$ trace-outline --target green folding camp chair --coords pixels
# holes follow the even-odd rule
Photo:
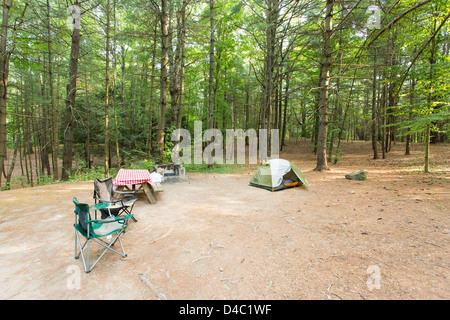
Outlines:
[[[91,219],[90,212],[108,207],[108,203],[100,203],[90,206],[87,204],[78,202],[77,198],[75,196],[72,201],[75,205],[75,222],[74,226],[75,230],[75,259],[78,259],[81,253],[82,260],[86,273],[89,273],[108,250],[118,254],[123,257],[127,256],[123,247],[120,236],[125,233],[125,230],[128,225],[128,219],[132,217],[132,214],[124,215],[117,217],[113,215],[103,219]],[[91,241],[95,242],[106,248],[95,262],[90,267],[90,262],[89,245]],[[112,247],[117,241],[121,244],[122,253],[113,249]],[[80,235],[86,239],[82,246]],[[111,238],[110,243],[100,238]],[[79,246],[81,252],[78,252],[77,245]]]

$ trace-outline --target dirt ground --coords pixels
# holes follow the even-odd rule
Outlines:
[[[188,181],[163,184],[164,191],[157,196],[159,203],[151,205],[141,196],[133,211],[138,222],[131,222],[122,240],[128,255],[125,259],[107,252],[90,274],[84,273],[81,259],[74,260],[73,196],[83,202],[92,203],[93,182],[65,183],[0,192],[0,299],[255,299],[292,300],[431,299],[450,300],[450,283],[449,278],[450,210],[450,150],[448,145],[431,146],[433,174],[422,174],[423,145],[414,145],[411,156],[403,156],[403,144],[394,145],[386,160],[371,160],[370,142],[345,143],[341,160],[324,173],[314,172],[315,159],[307,141],[292,141],[280,156],[293,162],[302,170],[310,186],[274,192],[248,186],[254,167],[238,174],[216,174],[188,173]],[[358,169],[368,169],[368,181],[349,181],[343,175]],[[95,257],[102,249],[94,244],[91,253]]]

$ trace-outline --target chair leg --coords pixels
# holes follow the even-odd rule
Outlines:
[[[132,210],[134,206],[134,204],[130,207],[123,207],[121,214],[123,212],[126,214],[131,214]],[[137,219],[133,216],[130,218],[135,222],[137,222]]]
[[[76,230],[75,232],[75,254],[74,258],[77,259],[79,258],[79,255],[77,255],[77,239],[78,235]]]
[[[137,220],[134,216],[134,215],[131,217],[134,222],[137,222]],[[130,211],[130,215],[134,206],[134,203],[131,207],[129,213]]]
[[[81,241],[78,232],[75,232],[76,236],[76,240],[78,243],[80,250],[80,251],[77,255],[77,250],[76,248],[75,255],[75,259],[79,259],[80,254],[81,255],[84,268],[86,273],[89,273],[92,269],[93,268],[89,268],[89,244],[90,240],[86,238],[86,242],[82,246]],[[86,257],[85,256],[83,252],[86,250]]]
[[[127,256],[123,247],[120,237],[124,232],[123,231],[119,231],[116,235],[114,239],[109,243],[106,242],[100,239],[92,239],[92,240],[106,248],[100,257],[108,250],[109,250],[123,257],[125,257]],[[111,247],[116,243],[114,242],[119,241],[122,251],[122,253],[119,252],[112,248]],[[97,260],[98,261],[100,258]]]
[[[90,271],[91,271],[93,267],[91,269],[89,266],[89,255],[90,251],[89,250],[90,245],[90,241],[91,240],[87,239],[87,257],[86,261],[87,265],[86,263],[87,266],[86,273],[90,273]]]
[[[83,246],[81,243],[80,237],[76,231],[76,240],[80,249],[80,253],[77,254],[77,249],[75,244],[75,259],[78,259],[80,255],[81,255],[86,274],[87,273],[90,273],[97,263],[103,256],[108,250],[109,250],[123,257],[124,259],[127,255],[122,244],[120,237],[123,233],[123,231],[119,231],[116,235],[114,239],[109,243],[106,242],[100,239],[87,239]],[[89,258],[90,258],[89,252],[89,248],[91,240],[105,247],[105,249],[95,262],[90,266]],[[122,253],[111,248],[118,240],[122,250]]]

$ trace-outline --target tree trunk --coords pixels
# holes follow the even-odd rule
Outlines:
[[[287,118],[286,120],[287,115],[287,111],[289,98],[289,90],[290,78],[290,74],[289,69],[286,75],[286,85],[285,89],[284,106],[283,117],[282,126],[281,145],[281,151],[285,144],[286,128]]]
[[[54,141],[56,142],[54,147],[54,151],[56,155],[56,158],[58,158],[59,152],[59,133],[60,111],[60,103],[61,97],[60,93],[61,79],[61,64],[60,35],[60,31],[57,34],[57,76],[56,99],[56,105],[55,114],[56,122],[54,135],[57,137],[54,136]],[[58,10],[61,11],[61,0],[58,0]],[[61,22],[61,18],[59,15],[58,20],[58,26]],[[59,163],[57,168],[58,172],[59,177]]]
[[[50,106],[50,112],[52,116],[52,162],[53,180],[56,181],[58,180],[58,160],[57,147],[59,142],[58,139],[57,109],[56,109],[54,101],[53,76],[52,65],[52,44],[51,35],[50,12],[50,4],[49,0],[47,0],[47,18],[48,52],[48,66],[49,84]]]
[[[162,164],[163,162],[164,150],[164,135],[166,116],[167,94],[167,80],[168,48],[169,50],[168,43],[168,0],[162,0],[161,3],[162,3],[160,15],[162,36],[162,40],[161,56],[160,95],[160,104],[158,130],[157,140],[159,152],[159,163]]]
[[[179,35],[178,44],[180,48],[180,56],[179,85],[179,91],[180,89],[179,96],[180,94],[179,101],[178,116],[176,128],[181,128],[183,114],[184,108],[184,102],[185,80],[185,48],[186,26],[186,0],[182,0],[182,6],[181,11],[179,14],[179,23],[178,21],[179,27]]]
[[[279,0],[268,0],[267,3],[266,40],[266,49],[264,65],[264,87],[263,102],[262,109],[263,107],[262,128],[267,129],[267,150],[271,149],[271,138],[272,120],[274,109],[273,93],[274,89],[274,81],[273,77],[274,73],[275,59],[276,35],[279,10]],[[268,159],[263,158],[259,160],[262,162]]]
[[[6,119],[7,107],[7,85],[9,73],[9,61],[10,53],[7,52],[7,42],[8,24],[9,12],[12,6],[12,0],[3,0],[3,14],[1,30],[0,51],[0,186],[1,184],[1,177],[3,170],[5,161],[7,157],[7,127],[6,129],[7,123]]]
[[[105,143],[104,147],[105,159],[104,163],[105,165],[105,177],[109,177],[110,159],[110,152],[109,121],[109,66],[110,58],[109,60],[110,48],[110,0],[107,0],[107,4],[106,13],[107,17],[106,26],[106,63],[105,86],[105,94],[106,92],[105,101],[105,126],[104,130],[105,134]]]
[[[13,170],[14,170],[15,165],[16,161],[17,151],[19,147],[20,141],[20,136],[19,132],[16,136],[14,146],[13,156],[11,162],[11,164],[6,175],[6,179],[5,186],[7,190],[10,189],[10,184]]]
[[[333,12],[334,0],[327,0],[326,5],[325,27],[323,51],[321,84],[320,88],[319,109],[319,127],[317,147],[317,163],[315,171],[323,171],[328,169],[326,152],[327,148],[328,111],[328,97],[330,77],[331,53],[332,55],[331,38],[333,30],[332,24],[333,22]]]
[[[210,40],[209,63],[209,102],[208,106],[209,106],[208,128],[211,129],[214,127],[213,120],[214,120],[213,116],[214,106],[214,40],[214,1],[210,0]]]
[[[415,97],[414,99],[415,80],[416,79],[411,79],[410,94],[409,93],[410,103],[410,109],[412,109],[414,103]],[[411,134],[407,134],[406,136],[405,155],[410,155],[410,154]],[[411,122],[412,118],[412,113],[413,112],[409,111],[409,119]]]
[[[42,170],[42,174],[47,170],[47,175],[51,175],[50,171],[49,152],[50,142],[48,138],[49,134],[48,129],[48,116],[49,112],[48,107],[45,103],[42,102],[46,100],[46,93],[44,81],[42,72],[40,72],[39,76],[41,87],[40,96],[41,94],[41,100],[39,103],[40,114],[41,120],[39,124],[39,135],[40,151]],[[38,54],[38,64],[40,64],[40,57]],[[45,58],[43,64],[45,66]]]
[[[234,82],[232,77],[231,79],[231,98],[230,105],[231,111],[230,109],[231,115],[231,129],[235,130],[235,118],[234,101]]]
[[[157,38],[156,36],[158,24],[158,18],[155,19],[154,33],[155,33],[153,41],[152,58],[152,68],[151,73],[150,90],[149,113],[148,136],[148,156],[149,160],[151,157],[152,149],[152,145],[153,123],[153,113],[154,85],[156,57],[156,50]]]
[[[90,116],[91,118],[88,90],[88,82],[87,71],[85,71],[85,103],[87,116],[86,119],[86,137],[85,146],[86,164],[89,169],[91,168],[91,154],[90,145],[91,141],[90,134]]]
[[[113,32],[114,30],[113,43],[113,91],[113,95],[112,99],[113,101],[115,132],[116,155],[117,159],[118,166],[120,169],[122,160],[120,155],[119,136],[119,130],[117,114],[117,101],[116,97],[117,87],[117,57],[116,53],[117,33],[116,5],[116,1],[114,1],[113,6],[113,13],[114,25]]]
[[[208,111],[209,109],[208,118],[208,128],[213,130],[214,126],[214,119],[213,115],[214,109],[214,55],[215,51],[214,46],[215,42],[214,35],[215,32],[214,27],[214,1],[210,0],[210,39],[209,62],[209,90]],[[208,159],[208,167],[212,167],[212,159]],[[209,153],[210,158],[214,154]]]
[[[250,64],[249,68],[247,80],[246,92],[245,105],[245,130],[249,129],[250,109],[250,88],[251,70],[251,66]],[[246,144],[248,144],[248,137],[246,137]]]
[[[80,44],[80,37],[81,39],[80,29],[74,28],[72,36],[71,54],[70,58],[69,77],[69,84],[67,87],[66,110],[65,123],[64,138],[63,161],[62,175],[61,179],[66,181],[69,177],[69,173],[72,168],[72,154],[73,132],[73,111],[75,103],[78,69],[78,63]],[[78,0],[75,5],[79,6]]]
[[[329,152],[328,157],[328,161],[331,162],[332,160],[333,152],[336,152],[336,154],[340,151],[338,150],[335,151],[335,137],[339,128],[338,121],[339,117],[342,112],[340,105],[340,76],[342,68],[342,50],[341,52],[342,44],[342,36],[339,40],[339,51],[338,56],[339,54],[338,61],[339,59],[338,76],[336,80],[336,91],[335,89],[336,95],[335,104],[333,112],[333,123],[330,140]]]
[[[376,52],[375,50],[374,59],[373,75],[372,90],[372,114],[371,121],[372,119],[371,127],[372,139],[373,159],[379,159],[378,153],[377,142],[378,138],[377,129],[377,106],[376,102],[377,92],[376,87],[377,89],[377,83],[376,62]]]
[[[173,47],[174,47],[173,40],[173,9],[170,9],[169,20],[169,29],[168,27],[169,35],[169,48],[168,53],[170,70],[169,75],[169,90],[171,99],[170,103],[171,105],[170,109],[171,115],[171,125],[176,126],[178,118],[178,111],[179,89],[179,82],[178,84],[179,76],[179,69],[180,51],[179,42],[177,45],[175,51],[175,57]],[[177,35],[179,35],[179,27],[177,24]],[[177,37],[177,42],[179,40]]]
[[[436,62],[435,53],[436,55],[436,41],[434,36],[431,43],[430,56],[429,60],[430,64],[429,79],[429,86],[427,98],[427,102],[430,114],[433,108],[432,106],[432,102],[434,99],[433,93],[434,91],[434,65]],[[429,163],[430,145],[431,127],[431,123],[428,123],[426,127],[425,134],[425,145],[424,168],[424,172],[429,174]],[[435,33],[436,27],[436,20],[434,20],[433,25],[433,34]]]
[[[386,134],[386,85],[382,85],[381,90],[381,94],[380,107],[382,114],[381,138],[382,155],[382,159],[386,159],[386,138],[385,140]],[[385,76],[384,79],[386,78]]]

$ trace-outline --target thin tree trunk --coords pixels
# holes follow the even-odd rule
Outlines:
[[[121,80],[122,84],[121,88],[122,90],[122,105],[125,106],[126,100],[126,96],[125,79],[126,61],[126,53],[127,51],[124,46],[121,46]]]
[[[275,59],[276,35],[279,10],[279,0],[268,0],[267,3],[266,38],[266,50],[264,66],[264,89],[263,104],[262,106],[263,110],[262,127],[267,129],[267,150],[271,149],[271,137],[272,121],[274,105],[273,93],[274,89],[274,81],[273,77],[274,73]],[[266,161],[263,157],[260,161]]]
[[[427,124],[425,132],[425,148],[424,167],[424,171],[425,173],[429,173],[429,162],[430,144],[430,130],[431,132],[430,124]]]
[[[160,13],[162,38],[161,59],[160,92],[160,106],[157,141],[159,152],[159,163],[162,164],[163,162],[165,139],[165,133],[164,135],[165,127],[166,116],[167,96],[167,82],[168,74],[167,76],[168,62],[168,48],[169,50],[168,41],[168,0],[162,0],[161,3],[162,4]]]
[[[286,128],[287,118],[286,120],[287,115],[287,111],[289,98],[289,94],[290,76],[290,72],[288,71],[286,75],[286,84],[284,101],[284,105],[283,118],[282,126],[281,145],[281,151],[285,144]]]
[[[12,0],[3,0],[3,14],[1,30],[0,51],[0,186],[1,184],[1,178],[5,162],[7,158],[7,127],[6,115],[7,111],[7,85],[9,73],[9,55],[7,51],[7,42],[8,24],[9,12],[12,6]]]
[[[410,109],[411,109],[414,103],[414,98],[415,80],[413,79],[411,79],[410,94],[409,93],[410,102]],[[406,136],[405,155],[410,155],[410,154],[411,134],[407,134]],[[410,110],[409,115],[409,119],[411,122],[412,118],[412,113]]]
[[[110,61],[109,57],[110,51],[110,0],[107,0],[107,4],[106,13],[107,17],[106,26],[106,62],[105,85],[105,90],[106,94],[105,99],[105,126],[104,130],[105,134],[105,143],[104,147],[105,159],[104,163],[105,165],[105,177],[109,177],[110,159],[110,152],[109,121],[109,65]]]
[[[20,135],[18,132],[16,135],[14,146],[13,156],[11,162],[10,166],[6,175],[6,181],[5,185],[7,189],[9,189],[12,175],[15,165],[17,153],[19,147],[20,141]]]
[[[179,84],[179,101],[178,116],[176,128],[181,128],[183,114],[184,110],[185,86],[185,48],[186,26],[186,0],[182,0],[182,6],[181,11],[179,14],[179,20],[178,24],[182,23],[179,28],[179,35],[178,44],[180,48],[180,57]]]
[[[378,152],[377,139],[378,141],[377,127],[377,123],[378,119],[377,114],[377,106],[376,102],[377,90],[377,82],[376,63],[376,59],[377,55],[375,50],[374,59],[373,75],[372,90],[372,120],[371,127],[372,139],[373,159],[379,159]]]
[[[71,54],[70,58],[69,77],[69,84],[67,87],[66,110],[64,136],[64,144],[63,157],[62,180],[67,180],[69,177],[69,173],[72,168],[72,154],[73,132],[73,110],[75,105],[75,101],[77,86],[78,64],[80,41],[81,36],[80,29],[74,28],[72,36]],[[78,0],[77,0],[75,5],[79,6]]]
[[[116,6],[116,1],[114,1],[113,6],[114,31],[113,42],[113,98],[112,96],[113,102],[114,115],[115,133],[116,154],[118,166],[120,169],[122,160],[120,154],[119,137],[119,133],[117,113],[117,101],[116,97],[117,87],[117,64],[116,45],[117,33]]]
[[[210,0],[210,38],[209,61],[209,89],[208,112],[209,110],[208,117],[208,128],[213,130],[214,126],[214,98],[215,100],[214,93],[214,55],[215,51],[214,47],[215,43],[214,33],[215,35],[214,22],[214,1]],[[208,167],[212,167],[212,159],[208,159]],[[213,156],[210,152],[209,157]]]
[[[51,38],[50,9],[50,2],[51,1],[47,0],[47,17],[48,51],[48,66],[49,84],[50,106],[50,110],[52,117],[52,162],[53,180],[56,181],[58,180],[58,149],[57,147],[59,142],[58,140],[58,136],[57,111],[54,100],[53,78],[52,63],[52,42]]]
[[[15,41],[15,34],[23,20],[28,4],[26,4],[21,19],[20,23],[16,25],[13,31],[12,39],[8,40],[7,38],[8,34],[8,21],[10,9],[12,8],[13,2],[12,0],[3,0],[3,10],[1,30],[0,51],[0,186],[1,184],[1,174],[4,170],[4,163],[7,157],[7,122],[6,118],[7,110],[7,91],[9,72],[9,59],[14,49]],[[7,44],[10,40],[12,43],[12,48],[7,52]]]
[[[325,27],[323,51],[321,84],[320,88],[319,109],[319,128],[317,150],[317,163],[315,171],[323,171],[328,169],[326,152],[328,121],[328,97],[330,77],[331,53],[332,55],[331,38],[333,30],[332,24],[333,22],[333,12],[334,0],[327,0],[326,5]]]
[[[246,131],[249,127],[249,123],[250,101],[250,88],[251,70],[251,66],[249,66],[249,69],[248,73],[246,90],[245,107],[245,127]],[[248,137],[246,137],[246,144],[248,144]]]
[[[231,99],[230,104],[231,110],[231,129],[235,130],[235,118],[234,101],[234,85],[233,78],[231,78]]]
[[[151,75],[150,90],[149,113],[148,136],[148,158],[151,158],[152,149],[152,145],[153,123],[153,108],[154,90],[154,86],[156,55],[156,50],[157,38],[156,36],[158,24],[158,18],[156,18],[155,21],[155,26],[154,33],[155,33],[153,41],[152,58],[152,66]]]
[[[213,119],[214,103],[214,40],[214,1],[210,0],[210,39],[209,62],[209,102],[208,106],[209,106],[208,128],[211,129],[214,127]]]
[[[60,74],[61,66],[61,61],[60,38],[60,30],[58,30],[57,37],[57,77],[56,100],[56,107],[55,112],[56,122],[54,135],[56,135],[56,140],[54,136],[55,143],[54,150],[56,158],[58,162],[59,148],[59,143],[60,145],[59,136],[60,111],[60,102],[61,98],[60,94],[61,78]],[[58,10],[60,13],[61,7],[61,1],[59,0],[58,3]],[[60,26],[61,18],[62,17],[58,16],[58,26]],[[56,169],[59,177],[59,162]]]
[[[173,47],[174,47],[173,40],[173,9],[171,5],[169,17],[169,25],[168,29],[169,33],[169,51],[168,49],[169,65],[170,69],[169,74],[169,91],[171,99],[170,101],[171,123],[172,126],[176,126],[178,118],[178,111],[179,89],[178,81],[179,77],[179,70],[180,48],[178,43],[177,45],[175,51],[175,57]],[[177,35],[179,35],[179,27],[177,24]],[[178,37],[176,41],[178,42]]]
[[[430,48],[431,53],[429,61],[430,61],[429,84],[427,100],[428,107],[430,111],[433,109],[432,104],[433,98],[434,98],[432,94],[434,90],[434,65],[436,61],[435,55],[436,47],[436,41],[434,36],[431,45],[431,50]],[[426,134],[425,141],[425,147],[424,168],[424,172],[429,174],[429,163],[430,145],[431,125],[429,122],[426,127],[425,136]],[[433,35],[436,29],[436,19],[433,24]]]
[[[329,152],[328,157],[328,161],[331,163],[335,145],[335,136],[337,132],[338,128],[338,123],[339,115],[342,111],[340,109],[340,77],[338,76],[336,82],[336,96],[334,109],[333,114],[333,123],[330,140]],[[340,38],[339,41],[339,62],[338,75],[340,75],[341,74],[342,66],[342,50],[341,52],[342,44],[342,38]]]
[[[87,69],[85,72],[85,103],[87,116],[86,119],[86,138],[85,145],[86,163],[88,168],[90,169],[91,167],[91,156],[90,145],[91,141],[90,136],[90,116],[91,118],[88,90],[88,84]]]
[[[380,106],[382,114],[381,138],[382,154],[382,159],[386,159],[386,138],[385,140],[386,132],[386,86],[382,84],[381,91],[381,95]]]
[[[40,114],[41,120],[39,124],[39,134],[41,162],[42,168],[42,173],[47,172],[47,176],[51,174],[50,169],[49,154],[50,144],[48,128],[48,119],[49,109],[47,105],[43,102],[46,98],[46,94],[45,85],[43,77],[43,72],[39,72],[39,76],[41,87],[40,96],[41,94],[41,101],[39,102]],[[38,54],[38,64],[40,64],[40,57]],[[44,59],[43,65],[45,65],[45,57]]]

